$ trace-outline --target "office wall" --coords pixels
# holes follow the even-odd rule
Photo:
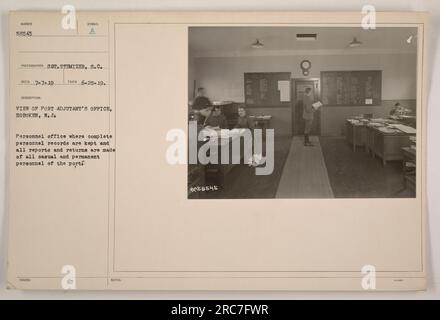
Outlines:
[[[356,115],[362,113],[373,113],[375,117],[387,115],[395,101],[401,101],[409,107],[415,107],[416,87],[416,55],[411,53],[399,54],[376,54],[358,54],[291,56],[263,56],[241,57],[202,57],[194,58],[193,72],[192,76],[196,79],[198,85],[206,88],[208,96],[213,100],[232,100],[238,102],[244,102],[244,92],[243,73],[248,72],[292,72],[292,78],[303,78],[299,63],[304,59],[310,60],[312,64],[309,78],[320,78],[320,71],[343,70],[382,70],[382,106],[376,107],[329,107],[323,108],[321,116],[321,135],[340,135],[344,126],[344,121],[347,116]],[[287,108],[250,109],[251,114],[273,114],[272,124],[278,134],[287,135],[291,134],[291,111]]]

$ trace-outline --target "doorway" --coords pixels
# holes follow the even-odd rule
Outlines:
[[[312,78],[308,79],[292,79],[292,85],[291,87],[293,92],[292,95],[293,99],[292,106],[292,135],[303,135],[304,131],[303,108],[303,99],[304,93],[306,88],[312,88],[312,93],[313,101],[318,101],[320,98],[320,83],[318,78]],[[312,129],[310,135],[319,136],[321,131],[320,121],[321,115],[321,108],[314,112],[314,119]]]

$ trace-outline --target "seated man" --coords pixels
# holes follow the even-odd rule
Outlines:
[[[197,122],[198,124],[202,124],[206,118],[207,115],[211,112],[212,106],[210,99],[205,96],[205,89],[201,87],[197,89],[197,95],[195,99],[191,102],[190,103],[190,113],[194,118]]]
[[[254,127],[254,122],[246,115],[246,111],[244,107],[242,106],[238,108],[238,115],[239,115],[237,123],[234,128],[244,128],[251,129],[251,131]]]
[[[398,101],[394,106],[392,110],[389,112],[390,116],[399,116],[403,114],[405,109]]]
[[[205,95],[205,89],[201,87],[197,89],[197,95],[193,102],[192,103],[192,109],[195,110],[201,110],[211,106],[212,104],[210,100]]]
[[[206,117],[204,124],[205,127],[208,126],[216,128],[227,129],[228,127],[227,120],[226,122],[226,117],[221,113],[221,109],[217,106],[213,108],[213,109]]]
[[[238,113],[239,117],[238,118],[237,123],[234,127],[234,128],[239,129],[247,129],[251,130],[251,134],[253,138],[253,130],[255,126],[254,121],[247,116],[245,108],[241,105],[238,109]],[[243,156],[245,157],[244,161],[250,166],[254,166],[254,167],[259,165],[259,162],[257,160],[257,155],[253,155],[253,146],[251,143],[250,145],[244,144],[243,147],[247,149],[243,149]]]

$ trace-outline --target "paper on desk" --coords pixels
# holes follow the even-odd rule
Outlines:
[[[399,131],[393,128],[383,127],[378,128],[379,131],[386,133],[394,133]]]
[[[270,120],[272,117],[272,115],[252,115],[248,117],[255,120]]]
[[[410,134],[414,134],[416,133],[416,129],[412,128],[412,127],[401,124],[394,124],[393,127],[405,133]]]
[[[243,128],[233,128],[235,129],[228,130],[228,134],[231,136],[236,135],[240,135],[242,134],[247,130]],[[225,131],[224,129],[223,131]]]
[[[278,89],[280,92],[280,102],[289,102],[290,100],[290,81],[288,80],[279,80],[278,83]]]

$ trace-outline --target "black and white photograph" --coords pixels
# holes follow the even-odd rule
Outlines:
[[[188,33],[188,133],[188,199],[309,198],[414,198],[416,194],[415,177],[416,168],[417,100],[417,28],[388,25],[371,29],[349,26],[198,26],[190,27]]]
[[[154,0],[143,3],[136,0],[108,4],[106,0],[72,0],[69,4],[33,5],[27,0],[18,6],[13,0],[4,0],[0,5],[4,20],[3,53],[4,132],[3,209],[0,213],[0,299],[176,299],[160,308],[166,318],[207,318],[248,315],[278,318],[285,313],[263,300],[268,299],[439,299],[440,233],[436,182],[440,180],[436,139],[439,134],[439,44],[440,7],[423,0],[395,3],[374,0],[368,3],[314,0],[306,3],[278,1],[251,3],[223,0],[216,5],[197,0],[191,6]]]

